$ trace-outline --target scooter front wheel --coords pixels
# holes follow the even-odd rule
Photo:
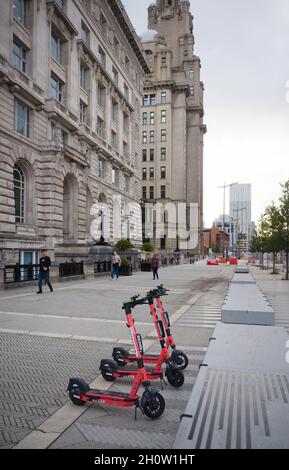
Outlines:
[[[184,375],[181,370],[169,367],[166,372],[166,376],[168,380],[168,381],[173,387],[177,388],[181,387],[184,383]]]
[[[182,352],[176,352],[174,355],[173,353],[171,358],[174,364],[179,370],[183,370],[187,368],[189,362],[188,358],[186,354]]]
[[[160,417],[163,413],[165,408],[165,401],[163,397],[160,393],[156,392],[153,397],[149,400],[144,401],[144,403],[142,403],[142,408],[145,415],[151,419],[156,419]]]

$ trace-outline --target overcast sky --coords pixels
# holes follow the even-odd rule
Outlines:
[[[216,188],[226,182],[252,183],[252,216],[256,221],[266,206],[273,200],[277,200],[280,193],[279,183],[289,178],[289,0],[191,0],[191,10],[194,17],[195,55],[200,56],[202,64],[202,77],[205,87],[205,122],[208,128],[208,132],[205,137],[204,173],[205,223],[208,227],[216,216],[222,213],[222,190]],[[135,28],[139,35],[147,29],[147,7],[154,1],[148,0],[122,0]],[[227,202],[229,198],[229,190],[227,190]]]

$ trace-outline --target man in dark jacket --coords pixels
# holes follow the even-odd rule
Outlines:
[[[38,284],[39,290],[36,294],[42,294],[42,284],[43,280],[45,280],[51,292],[53,292],[53,288],[50,281],[49,276],[49,269],[51,265],[51,260],[47,253],[48,252],[45,249],[41,250],[41,255],[39,263],[40,265],[39,276],[39,280]]]
[[[158,273],[159,263],[158,257],[155,254],[152,258],[151,262],[151,266],[153,271],[153,280],[157,279],[155,278],[159,279]]]

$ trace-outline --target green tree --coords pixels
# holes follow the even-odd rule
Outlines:
[[[266,238],[266,242],[265,243],[266,247],[266,251],[273,254],[273,274],[277,273],[276,272],[276,262],[277,254],[283,249],[282,230],[282,218],[280,210],[273,202],[271,205],[266,208],[263,220],[264,220],[264,234]]]
[[[267,249],[267,244],[268,230],[267,223],[264,218],[264,216],[261,216],[258,226],[257,231],[254,235],[251,242],[251,250],[252,252],[256,252],[261,254],[261,269],[264,269],[264,253],[266,253]]]
[[[282,195],[280,199],[281,226],[282,249],[283,249],[286,255],[286,273],[285,277],[287,281],[289,277],[289,180],[282,184],[281,183],[282,191]]]
[[[132,248],[132,244],[130,240],[122,239],[124,240],[119,240],[116,244],[116,248],[121,251],[125,251],[131,248]]]
[[[142,251],[149,252],[153,252],[154,250],[154,248],[153,244],[152,244],[149,242],[144,242],[142,246]]]

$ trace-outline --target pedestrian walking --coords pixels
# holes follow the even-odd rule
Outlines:
[[[111,278],[114,279],[115,275],[117,280],[119,277],[119,269],[121,265],[121,259],[119,255],[115,252],[112,258],[112,267]]]
[[[153,272],[153,280],[158,279],[159,279],[158,273],[159,263],[158,257],[155,254],[152,258],[151,265]]]
[[[39,289],[37,293],[38,294],[42,294],[42,285],[43,281],[45,281],[49,288],[51,292],[53,292],[53,288],[50,281],[49,276],[49,272],[51,265],[51,261],[50,257],[49,257],[46,249],[42,249],[44,250],[41,250],[41,255],[39,263],[40,264],[39,275],[38,287]]]

